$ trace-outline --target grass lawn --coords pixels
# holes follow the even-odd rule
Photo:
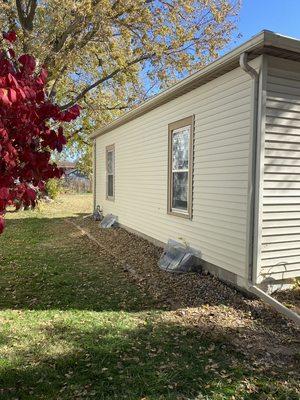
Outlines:
[[[44,205],[38,210],[8,215],[6,231],[0,238],[0,399],[128,399],[133,400],[186,399],[246,399],[299,399],[299,387],[291,371],[269,371],[266,365],[253,364],[233,347],[225,337],[211,336],[194,327],[172,321],[165,317],[167,311],[158,307],[157,301],[146,293],[129,278],[119,265],[66,221],[67,217],[80,215],[90,211],[92,198],[87,195],[62,196],[56,203]]]

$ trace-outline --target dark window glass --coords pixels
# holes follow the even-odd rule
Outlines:
[[[184,171],[185,172],[173,172],[173,192],[172,207],[181,210],[187,210],[188,202],[187,203],[188,195],[188,172]]]
[[[112,175],[108,175],[107,180],[107,196],[109,197],[113,197],[114,195],[113,185],[114,183],[114,178],[113,180],[114,176]]]

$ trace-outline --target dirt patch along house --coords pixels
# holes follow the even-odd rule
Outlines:
[[[223,279],[245,289],[257,285],[271,291],[300,276],[300,41],[268,31],[264,31],[216,61],[166,90],[94,133],[94,205],[102,205],[104,212],[116,214],[121,225],[160,244],[172,239],[187,243],[198,252],[203,267]]]

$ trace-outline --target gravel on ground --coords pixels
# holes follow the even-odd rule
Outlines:
[[[98,242],[101,249],[105,249],[114,260],[114,264],[123,270],[125,274],[147,293],[156,299],[158,307],[165,311],[162,317],[168,321],[196,327],[205,335],[224,336],[235,346],[238,351],[246,355],[252,359],[254,364],[259,365],[263,368],[289,368],[291,374],[297,374],[299,370],[299,346],[300,342],[299,329],[293,323],[259,300],[248,296],[207,273],[172,274],[159,269],[157,262],[163,250],[146,240],[121,228],[102,229],[92,218],[84,218],[80,217],[71,219]],[[299,288],[289,292],[278,294],[278,299],[288,304],[299,302],[300,293]]]

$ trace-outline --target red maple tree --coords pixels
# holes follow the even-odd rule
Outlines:
[[[51,162],[51,151],[56,150],[61,153],[66,141],[61,123],[71,121],[79,115],[80,109],[78,105],[73,106],[65,111],[61,111],[59,107],[48,99],[45,88],[47,77],[47,71],[43,68],[38,69],[34,57],[28,54],[23,54],[17,58],[12,46],[17,38],[14,31],[3,33],[3,39],[0,48],[0,235],[4,229],[4,216],[8,206],[14,206],[17,210],[21,205],[28,206],[35,206],[38,190],[43,191],[47,180],[51,178],[60,178],[63,172],[55,163]]]

